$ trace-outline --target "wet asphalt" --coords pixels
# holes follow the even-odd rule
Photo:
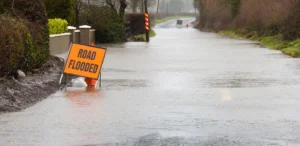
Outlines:
[[[175,21],[170,21],[155,27],[157,35],[150,43],[136,42],[131,42],[120,44],[105,45],[108,49],[102,73],[102,89],[98,91],[87,91],[83,88],[67,88],[66,92],[60,91],[32,107],[20,112],[4,114],[0,115],[0,146],[30,146],[34,145],[49,146],[92,146],[96,145],[113,146],[266,146],[300,146],[300,60],[288,57],[277,51],[264,48],[255,42],[243,40],[237,40],[221,36],[214,33],[207,33],[191,28],[177,27]],[[185,21],[190,22],[191,18]]]

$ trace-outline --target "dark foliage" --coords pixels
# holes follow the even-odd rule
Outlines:
[[[13,73],[16,69],[21,69],[25,71],[28,71],[41,66],[45,62],[49,55],[49,37],[47,24],[48,22],[47,16],[45,10],[44,3],[40,0],[16,0],[14,1],[4,1],[0,2],[2,8],[0,23],[1,27],[0,40],[0,48],[1,54],[0,71],[5,74]]]
[[[130,22],[130,31],[131,35],[136,35],[145,33],[146,29],[145,31],[145,18],[144,13],[133,13],[131,14],[126,14],[124,18],[125,22]]]
[[[73,24],[74,8],[74,0],[45,0],[46,8],[48,16],[48,18],[52,19],[57,18],[59,18],[67,20],[69,24]]]
[[[295,7],[292,12],[283,24],[283,29],[282,33],[285,39],[292,40],[296,38],[300,38],[300,1],[297,1],[297,5],[296,3]]]
[[[234,0],[194,0],[199,4],[198,6],[200,13],[200,23],[199,28],[202,29],[215,30],[217,31],[225,29],[242,29],[248,31],[249,33],[254,32],[261,36],[270,36],[275,35],[282,34],[284,39],[289,40],[294,40],[300,37],[300,0]]]
[[[87,24],[91,26],[92,28],[96,29],[96,33],[95,35],[97,44],[98,43],[119,42],[126,40],[125,39],[125,28],[124,23],[123,21],[115,11],[108,7],[104,7],[92,6],[92,5],[82,13],[80,17],[81,24]]]

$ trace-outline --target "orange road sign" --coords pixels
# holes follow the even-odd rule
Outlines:
[[[102,65],[103,64],[106,52],[106,48],[98,48],[90,46],[78,44],[72,44],[70,50],[68,58],[65,65],[64,72],[64,73],[69,74],[85,77],[97,80],[101,71]]]

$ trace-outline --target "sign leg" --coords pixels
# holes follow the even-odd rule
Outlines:
[[[102,80],[102,73],[100,71],[100,78],[99,83],[99,87],[101,90],[101,86],[102,82],[101,84]]]
[[[64,73],[62,73],[59,81],[59,83],[60,85],[64,76]]]

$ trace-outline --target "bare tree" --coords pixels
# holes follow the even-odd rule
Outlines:
[[[159,12],[159,8],[160,0],[158,0],[157,9],[156,15],[157,13],[157,16]]]
[[[138,2],[138,6],[140,10],[140,12],[144,12],[144,0],[139,0]],[[147,3],[148,7],[151,7],[155,5],[156,4],[156,0],[147,0]]]
[[[126,0],[129,2],[127,2],[129,6],[129,7],[132,11],[133,12],[137,12],[137,10],[140,10],[140,12],[143,12],[144,6],[144,1],[142,0]],[[155,6],[157,0],[148,0],[148,5],[149,7],[154,6]]]
[[[75,19],[74,23],[75,21],[75,26],[78,27],[79,25],[79,14],[82,9],[83,5],[83,1],[81,0],[75,0],[74,3],[75,1],[74,6],[75,4],[74,8],[75,10],[74,11],[75,15],[74,13],[75,17],[73,18]]]
[[[130,7],[132,10],[132,12],[137,12],[137,9],[139,5],[139,2],[142,0],[131,0],[129,1]]]
[[[125,13],[125,9],[127,8],[127,1],[125,0],[105,0],[106,4],[113,10],[119,14],[120,18],[122,18],[122,20]]]
[[[123,18],[125,13],[125,8],[126,10],[127,6],[126,0],[120,0],[119,13],[120,18],[124,19]]]
[[[115,0],[106,0],[106,4],[113,10],[116,12],[117,12],[117,7],[116,9],[117,5],[117,1]]]

